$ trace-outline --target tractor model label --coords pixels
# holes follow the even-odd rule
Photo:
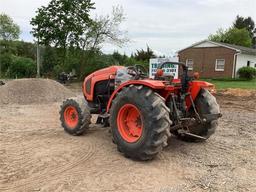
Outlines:
[[[178,62],[178,57],[172,57],[168,58],[158,58],[150,59],[149,68],[149,74],[150,78],[152,78],[154,77],[157,70],[157,69],[161,63],[168,62]],[[166,64],[163,69],[164,73],[164,75],[168,75],[173,76],[176,80],[178,77],[178,65],[170,64]]]

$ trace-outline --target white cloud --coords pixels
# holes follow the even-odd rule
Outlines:
[[[256,0],[181,0],[177,1],[171,0],[101,0],[95,0],[96,4],[96,10],[92,11],[92,14],[102,15],[110,13],[113,5],[122,5],[124,9],[127,19],[121,27],[128,30],[128,34],[132,41],[130,44],[121,49],[112,45],[105,45],[102,49],[106,52],[111,52],[114,50],[118,50],[123,53],[123,52],[130,53],[136,51],[136,49],[146,48],[147,43],[152,49],[167,55],[174,50],[179,50],[197,41],[207,38],[210,33],[214,33],[219,27],[226,28],[230,26],[238,14],[244,16],[251,16],[256,21],[256,13],[255,9],[256,5]],[[27,0],[23,1],[19,0],[0,0],[0,12],[4,12],[11,16],[21,27],[23,32],[22,37],[23,39],[32,41],[32,37],[29,33],[31,27],[29,23],[31,18],[34,16],[37,8],[43,5],[47,5],[50,0]]]

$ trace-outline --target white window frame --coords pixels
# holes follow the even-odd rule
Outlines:
[[[224,71],[225,69],[225,59],[216,59],[215,66],[215,71]],[[217,66],[218,61],[224,61],[224,65],[223,63],[224,67],[223,69],[218,69]]]
[[[193,59],[186,59],[186,66],[187,66],[189,71],[192,71],[194,66],[194,62]],[[188,66],[188,62],[189,60],[192,61],[192,67],[190,67]]]

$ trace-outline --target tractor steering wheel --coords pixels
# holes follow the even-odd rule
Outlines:
[[[144,66],[137,64],[136,65],[127,67],[128,71],[128,74],[132,75],[133,77],[134,75],[134,79],[137,80],[141,78],[145,78],[149,76],[148,75],[147,71]]]

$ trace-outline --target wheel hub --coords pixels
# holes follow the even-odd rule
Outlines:
[[[125,105],[121,107],[118,113],[117,120],[118,130],[120,134],[124,140],[130,143],[135,142],[141,137],[143,128],[143,123],[141,114],[139,110],[135,105],[131,104],[125,104]]]
[[[77,109],[73,106],[69,106],[65,109],[64,114],[64,119],[67,126],[72,129],[76,127],[78,123],[78,114]]]

